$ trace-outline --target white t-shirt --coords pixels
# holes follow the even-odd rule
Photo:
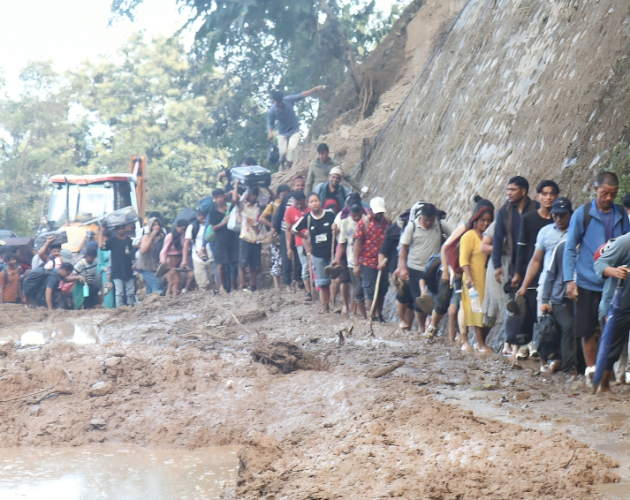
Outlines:
[[[400,239],[400,243],[409,246],[407,261],[407,266],[413,270],[424,271],[429,260],[432,255],[439,253],[442,243],[442,236],[441,231],[447,238],[452,232],[452,228],[443,221],[436,221],[429,231],[425,229],[418,223],[417,219],[408,223]]]
[[[346,255],[348,267],[352,268],[355,266],[354,257],[354,233],[358,224],[349,215],[346,219],[341,219],[338,213],[335,223],[339,230],[338,242],[341,244],[346,243]]]
[[[188,224],[185,234],[185,239],[189,239],[192,240],[192,246],[193,256],[196,256],[196,252],[198,252],[205,247],[206,244],[204,238],[204,226],[200,224],[199,230],[197,234],[195,239],[193,241],[193,224]],[[207,255],[211,256],[211,252]]]

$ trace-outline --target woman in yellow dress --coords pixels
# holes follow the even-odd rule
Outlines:
[[[492,349],[486,345],[485,341],[490,329],[483,324],[483,313],[472,311],[470,295],[470,289],[474,287],[479,295],[479,304],[483,303],[485,287],[487,255],[481,252],[481,243],[483,234],[492,222],[494,217],[494,212],[491,207],[483,206],[477,212],[470,221],[468,231],[461,237],[459,245],[459,263],[464,272],[465,284],[462,288],[462,302],[466,326],[474,326],[478,352],[484,353],[493,353]]]

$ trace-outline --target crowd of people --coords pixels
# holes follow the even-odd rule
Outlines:
[[[596,178],[595,199],[575,209],[553,180],[540,181],[532,198],[528,181],[519,175],[509,179],[506,186],[507,201],[497,211],[491,201],[476,195],[470,218],[454,226],[436,204],[421,200],[393,219],[388,218],[385,199],[373,196],[369,201],[343,184],[343,172],[333,161],[327,144],[320,144],[307,176],[295,175],[290,186],[282,183],[275,191],[243,185],[227,171],[219,177],[224,185],[213,190],[211,199],[201,200],[195,219],[176,219],[168,231],[158,212],[151,214],[138,239],[132,239],[126,226],[99,229],[97,240],[87,243],[77,263],[51,236],[34,257],[31,270],[20,267],[25,260],[12,247],[0,247],[0,302],[24,302],[32,306],[77,308],[134,306],[138,300],[138,283],[144,283],[145,294],[177,295],[197,287],[219,295],[235,291],[256,292],[262,265],[262,248],[268,245],[273,283],[288,293],[303,293],[305,302],[312,302],[317,293],[322,311],[385,323],[384,300],[390,286],[394,287],[399,329],[410,331],[413,327],[426,339],[434,338],[445,315],[449,340],[467,351],[494,352],[487,342],[490,329],[498,325],[504,337],[501,352],[515,361],[530,357],[539,358],[541,372],[563,372],[569,380],[583,376],[588,384],[595,373],[599,337],[616,287],[623,289],[612,343],[600,389],[609,392],[611,378],[625,383],[630,323],[630,289],[627,278],[630,255],[630,195],[626,195],[623,205],[615,205],[620,183],[615,174],[606,171]],[[286,140],[281,151],[290,168],[296,123],[293,103],[318,89],[293,96],[274,95],[268,123],[270,138],[277,119]],[[256,165],[255,159],[245,158],[242,165]],[[474,346],[469,342],[468,329],[474,330]]]

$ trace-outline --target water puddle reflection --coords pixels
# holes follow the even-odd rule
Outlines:
[[[5,500],[85,500],[104,499],[127,500],[202,500],[217,499],[226,484],[231,485],[236,479],[238,460],[236,456],[239,446],[230,446],[190,450],[148,450],[135,446],[105,444],[74,448],[18,448],[0,449],[0,499]]]
[[[38,323],[30,325],[1,329],[0,332],[0,344],[6,343],[10,343],[18,341],[22,347],[42,345],[55,340],[62,340],[83,345],[98,343],[98,337],[96,324],[98,323],[97,318],[93,317],[87,318],[79,318],[62,321],[46,323]]]

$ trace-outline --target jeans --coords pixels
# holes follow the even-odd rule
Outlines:
[[[574,301],[567,300],[565,305],[557,304],[552,304],[552,309],[553,315],[560,329],[561,337],[562,368],[564,373],[572,373],[576,371],[576,358],[577,340],[573,333],[574,311]]]
[[[116,308],[121,307],[125,305],[124,298],[126,295],[126,305],[133,306],[134,302],[135,290],[135,280],[132,276],[132,278],[127,280],[117,279],[113,279],[115,290]]]
[[[146,295],[154,293],[162,293],[163,280],[161,278],[157,278],[154,271],[140,271],[144,279],[146,286]]]
[[[331,262],[331,258],[322,258],[313,256],[311,257],[313,264],[314,272],[316,280],[317,287],[330,286],[331,282],[330,278],[326,275],[324,271],[325,267],[329,266]]]
[[[307,256],[303,246],[296,247],[296,252],[299,258],[301,266],[301,279],[305,282],[309,281],[310,277],[310,265],[308,256]]]

